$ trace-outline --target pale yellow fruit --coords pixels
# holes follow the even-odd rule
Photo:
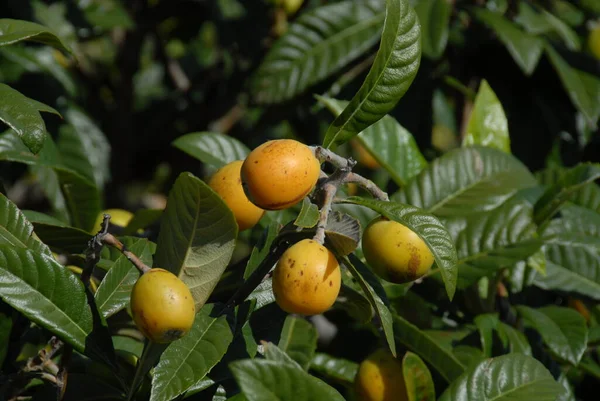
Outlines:
[[[101,229],[101,225],[103,221],[104,214],[109,214],[111,217],[110,224],[121,227],[126,227],[129,223],[133,217],[133,213],[126,210],[120,209],[107,209],[99,214],[96,220],[92,233],[97,234]]]
[[[338,263],[332,252],[314,240],[304,239],[287,249],[281,257],[274,270],[272,284],[273,292],[277,303],[285,312],[306,315],[313,315],[323,313],[333,305],[339,293],[341,286],[341,271]]]
[[[135,323],[139,330],[151,341],[157,343],[169,343],[182,337],[190,331],[195,318],[195,306],[193,297],[187,285],[171,272],[158,268],[154,268],[141,275],[133,287],[130,298],[131,312]]]
[[[388,351],[384,349],[380,349],[369,355],[359,366],[354,382],[358,400],[362,401],[408,401],[401,361],[397,359]]]
[[[377,275],[386,280],[395,283],[404,283],[416,280],[421,277],[429,271],[434,261],[434,256],[425,242],[415,233],[407,227],[399,223],[382,217],[378,217],[369,223],[363,234],[362,243],[362,248],[365,259]]]

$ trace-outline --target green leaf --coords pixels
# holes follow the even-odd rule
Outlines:
[[[600,113],[596,104],[596,99],[590,95],[580,73],[568,64],[553,47],[547,44],[545,47],[545,51],[558,75],[566,91],[575,107],[584,114],[590,125],[595,125],[598,119]]]
[[[587,345],[588,331],[585,319],[576,311],[572,309],[563,307],[551,306],[538,309],[534,309],[521,305],[517,307],[518,313],[531,325],[538,331],[545,343],[551,351],[562,359],[574,365],[578,364],[582,357]]]
[[[304,369],[293,359],[285,352],[277,346],[271,342],[267,342],[263,341],[264,353],[265,359],[287,365],[292,366],[297,369],[302,370]]]
[[[396,357],[396,345],[394,339],[394,332],[392,319],[392,315],[388,307],[389,302],[382,286],[377,276],[357,258],[353,253],[341,259],[343,263],[348,269],[361,288],[364,294],[379,318],[383,330],[383,334],[386,340],[391,353]]]
[[[408,89],[415,77],[420,64],[421,53],[420,26],[416,13],[407,0],[387,0],[386,15],[380,46],[373,64],[361,87],[345,109],[334,121],[327,130],[323,144],[327,149],[344,143],[380,119],[386,114],[391,111]]]
[[[250,151],[244,144],[234,138],[220,133],[204,132],[185,134],[172,142],[172,146],[177,148],[197,159],[216,168],[220,168],[229,163],[238,160],[244,160]]]
[[[587,184],[574,193],[568,200],[572,203],[590,209],[600,214],[600,186],[594,183]],[[551,186],[557,183],[566,170],[561,168],[548,168],[535,174],[542,185]]]
[[[516,22],[525,28],[526,31],[532,34],[536,35],[547,32],[552,31],[552,27],[548,20],[543,16],[535,11],[532,6],[525,2],[519,2],[518,6],[519,12],[515,19]]]
[[[336,358],[324,353],[316,353],[311,362],[310,369],[327,378],[349,384],[353,384],[358,368],[358,364],[348,360],[340,358]]]
[[[103,188],[104,184],[110,180],[110,156],[111,148],[105,135],[91,119],[81,110],[73,106],[68,109],[65,113],[65,118],[70,125],[62,127],[58,141],[58,146],[64,165],[69,168],[79,173],[94,183],[99,188]]]
[[[541,56],[544,45],[544,41],[540,38],[522,31],[513,23],[500,14],[486,10],[482,8],[472,8],[471,11],[475,17],[485,24],[490,28],[494,30],[500,40],[505,46],[517,64],[526,75],[531,75],[535,69]]]
[[[140,276],[140,274],[136,267],[131,263],[125,255],[120,255],[103,279],[95,294],[96,304],[100,313],[106,318],[116,313],[126,307],[129,303],[132,287]],[[145,239],[137,239],[131,244],[126,244],[128,249],[147,265],[152,265],[152,258],[155,248],[154,244]]]
[[[407,227],[418,235],[427,245],[433,254],[435,259],[436,265],[440,269],[448,297],[452,299],[455,291],[457,279],[457,256],[452,237],[444,225],[434,216],[414,206],[400,204],[395,202],[388,202],[371,199],[356,197],[350,197],[343,200],[343,203],[348,203],[360,205],[367,207],[375,211],[389,219],[398,222]]]
[[[294,220],[294,225],[304,228],[311,228],[316,226],[318,222],[319,218],[319,211],[318,206],[312,203],[308,198],[304,198],[302,203],[302,207],[295,221]]]
[[[583,187],[591,183],[600,178],[600,164],[584,163],[586,164],[580,164],[564,172],[554,185],[547,189],[541,198],[536,202],[535,209],[535,219],[538,224],[542,224],[552,217],[561,207],[568,200],[578,191]]]
[[[163,216],[154,259],[154,266],[166,269],[177,275],[187,284],[191,291],[198,309],[204,304],[219,280],[232,255],[237,235],[237,225],[231,211],[217,194],[203,182],[189,173],[181,173],[170,191],[166,208]]]
[[[556,400],[557,401],[576,401],[575,395],[567,376],[564,372],[559,378],[558,381],[563,387],[562,391],[560,395]]]
[[[550,373],[542,364],[532,357],[519,354],[511,354],[488,359],[473,367],[463,374],[447,388],[438,401],[469,400],[476,401],[508,401],[519,400],[554,401],[561,391],[561,386],[555,381]]]
[[[279,223],[274,222],[270,224],[258,243],[253,248],[244,272],[244,279],[247,279],[269,254],[273,243],[279,231]]]
[[[531,356],[532,352],[530,344],[529,344],[526,336],[522,332],[503,322],[499,322],[499,324],[496,328],[498,334],[505,344],[507,344],[511,353],[520,353]]]
[[[170,345],[161,356],[158,364],[154,369],[150,401],[166,401],[171,400],[188,390],[193,385],[203,379],[225,354],[233,338],[232,330],[227,321],[227,315],[216,316],[214,304],[206,304],[196,315],[195,322],[188,334]]]
[[[0,245],[7,245],[22,248],[29,249],[38,253],[47,255],[51,255],[50,249],[43,243],[36,238],[34,233],[34,229],[32,225],[14,203],[13,203],[4,195],[0,193]]]
[[[466,216],[496,208],[520,189],[526,188],[536,185],[536,180],[526,167],[515,157],[499,150],[485,147],[473,146],[450,151],[434,161],[403,189],[392,197],[396,201],[413,205],[424,209],[438,216]]]
[[[444,52],[448,41],[449,31],[449,24],[454,4],[447,0],[421,0],[415,6],[415,10],[418,16],[421,27],[421,36],[422,50],[425,56],[433,60],[439,59]]]
[[[411,323],[398,315],[393,315],[394,329],[394,333],[396,341],[404,345],[422,358],[438,371],[445,380],[450,383],[460,375],[463,371],[464,367],[461,363],[452,353],[451,348],[446,348],[438,341],[419,329]]]
[[[275,43],[250,81],[251,94],[259,103],[277,103],[289,99],[339,70],[353,60],[361,56],[378,41],[384,19],[383,7],[380,1],[344,1],[334,4],[330,4],[317,7],[300,15],[298,19],[289,25],[287,32]]]
[[[551,29],[559,35],[568,49],[572,51],[581,51],[581,45],[579,37],[577,33],[566,24],[558,18],[551,13],[541,7],[541,15],[547,22]]]
[[[123,231],[122,235],[131,235],[135,234],[138,230],[146,228],[151,225],[157,221],[162,217],[163,211],[162,209],[140,209],[135,212],[133,217]]]
[[[591,269],[585,263],[585,259],[577,266],[573,264],[568,267],[551,262],[547,262],[546,271],[546,276],[537,275],[534,282],[537,287],[548,290],[558,290],[568,292],[574,292],[585,295],[600,301],[600,266],[597,257],[593,259],[596,267]],[[587,258],[592,259],[591,255],[585,255]]]
[[[70,253],[83,253],[86,248],[89,241],[93,236],[88,232],[72,227],[65,226],[64,224],[57,224],[33,219],[32,221],[35,232],[42,241],[47,245],[55,249]]]
[[[0,83],[0,119],[17,133],[25,145],[35,154],[39,152],[43,146],[46,134],[47,134],[45,124],[40,114],[40,111],[61,115],[57,111],[50,107],[27,97],[7,85]],[[0,20],[1,25],[3,20]],[[0,30],[2,29],[0,24]]]
[[[508,122],[502,106],[500,102],[486,80],[483,80],[480,85],[468,123],[466,134],[463,140],[463,146],[474,145],[479,145],[496,148],[505,152],[510,153],[510,139],[508,129]]]
[[[300,317],[289,315],[286,319],[282,331],[278,346],[282,351],[286,353],[305,370],[308,370],[312,359],[316,351],[318,334],[314,326],[306,320]]]
[[[499,323],[499,319],[497,314],[491,314],[482,314],[475,317],[474,322],[479,332],[480,342],[482,346],[483,353],[485,357],[492,357],[493,336],[493,332],[496,330]]]
[[[134,28],[135,24],[129,15],[125,5],[115,0],[102,0],[104,1],[81,2],[77,3],[77,6],[82,10],[86,20],[96,29],[99,28],[109,30],[114,28],[129,29]]]
[[[10,344],[10,339],[13,322],[12,318],[0,312],[0,365],[3,364],[7,353],[8,347]]]
[[[49,330],[62,340],[74,346],[76,350],[83,352],[88,344],[86,340],[92,329],[92,314],[85,295],[83,283],[72,273],[61,265],[51,256],[44,255],[34,251],[3,244],[0,247],[0,298],[5,302],[23,314],[37,324]]]
[[[368,127],[355,138],[365,148],[390,175],[393,180],[400,186],[404,185],[426,167],[427,163],[420,151],[412,134],[399,124],[393,117],[386,115],[380,120]],[[319,96],[318,100],[322,103],[337,117],[350,102]]]
[[[62,167],[57,166],[53,168],[57,175],[61,189],[66,201],[69,210],[73,225],[76,227],[86,231],[91,231],[102,208],[100,191],[93,182],[85,178],[72,170]]]
[[[515,197],[489,213],[480,213],[468,218],[447,219],[446,225],[452,233],[454,238],[458,255],[458,269],[460,273],[458,280],[458,288],[465,288],[471,285],[483,276],[489,276],[504,267],[510,267],[521,260],[525,260],[539,250],[544,241],[536,236],[536,226],[533,222],[532,213],[532,206],[527,202]]]
[[[352,318],[361,323],[366,323],[370,322],[374,315],[373,309],[369,300],[358,291],[349,286],[342,284],[342,286],[333,307],[335,309],[340,309],[344,311]]]
[[[435,392],[434,383],[430,372],[426,365],[419,356],[411,352],[407,352],[402,360],[403,374],[407,392],[408,401],[435,401]]]
[[[243,360],[234,362],[229,365],[234,376],[243,393],[249,401],[276,401],[283,400],[306,401],[318,400],[345,401],[338,391],[324,382],[291,365],[267,360],[253,359],[255,360]]]
[[[36,178],[43,190],[51,206],[53,214],[63,223],[70,222],[70,218],[65,197],[61,189],[57,173],[50,167],[38,165],[30,167],[31,172]],[[49,146],[47,141],[41,153]]]
[[[0,46],[4,46],[16,43],[22,41],[30,41],[45,44],[70,53],[71,52],[67,45],[49,28],[39,24],[28,21],[4,18],[6,19],[0,19]]]

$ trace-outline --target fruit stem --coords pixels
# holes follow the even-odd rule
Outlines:
[[[116,248],[138,269],[141,274],[148,272],[151,268],[142,262],[135,254],[128,250],[124,244],[111,234],[107,233],[103,237],[102,241],[107,244]]]
[[[368,191],[375,198],[384,201],[389,201],[388,194],[377,186],[374,182],[356,173],[350,172],[346,176],[343,183],[354,183]]]
[[[339,188],[345,181],[347,176],[351,173],[351,169],[355,163],[353,160],[348,160],[347,166],[338,168],[331,175],[320,180],[317,195],[319,198],[320,209],[316,232],[313,238],[315,241],[322,245],[324,244],[325,236],[325,231],[327,224],[329,215],[331,211],[334,198]]]

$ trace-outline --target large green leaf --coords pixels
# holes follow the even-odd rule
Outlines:
[[[492,148],[476,146],[452,150],[434,161],[404,188],[392,197],[396,201],[413,205],[424,209],[438,216],[454,216],[459,215],[466,216],[478,212],[488,211],[500,205],[520,189],[536,185],[536,180],[526,167],[516,158],[502,151]]]
[[[394,323],[394,333],[396,340],[421,357],[440,373],[443,378],[450,383],[460,375],[463,371],[464,367],[461,363],[452,353],[451,348],[446,348],[438,341],[426,333],[422,331],[408,321],[398,315],[394,315],[393,319]]]
[[[65,112],[65,119],[69,122],[70,126],[63,126],[58,141],[58,145],[64,165],[79,173],[89,180],[94,182],[98,188],[103,188],[104,184],[110,179],[110,156],[111,148],[105,135],[91,119],[81,110],[73,106]]]
[[[421,27],[421,36],[422,50],[426,57],[435,60],[439,59],[443,54],[447,44],[449,35],[449,26],[450,18],[452,13],[453,5],[450,1],[444,0],[420,0],[415,6],[415,10],[418,16]]]
[[[102,208],[102,200],[100,191],[94,183],[74,171],[64,167],[59,166],[55,166],[54,170],[57,174],[61,189],[66,201],[70,214],[73,226],[89,232],[92,230],[96,220]]]
[[[588,331],[585,319],[576,311],[572,309],[564,307],[550,306],[538,309],[534,309],[521,305],[517,307],[518,313],[532,326],[540,333],[544,342],[553,353],[562,359],[574,365],[578,364],[582,357],[587,345]]]
[[[383,332],[389,348],[393,355],[396,356],[396,346],[394,339],[392,315],[389,309],[389,302],[380,281],[376,275],[357,258],[353,253],[343,259],[343,263],[358,283],[365,296],[378,316]]]
[[[554,401],[561,391],[561,387],[554,379],[549,371],[538,361],[531,357],[520,354],[510,354],[486,360],[468,370],[449,386],[438,401],[527,401],[531,400],[542,401]]]
[[[408,89],[415,77],[420,64],[421,52],[420,27],[417,15],[408,0],[387,0],[386,16],[380,46],[373,64],[361,87],[341,114],[335,119],[326,132],[323,144],[327,148],[344,143],[380,119],[392,110]]]
[[[343,200],[346,203],[361,205],[367,207],[392,220],[400,223],[410,229],[423,239],[433,254],[437,266],[440,270],[449,298],[453,298],[456,286],[458,272],[456,263],[457,261],[457,256],[452,237],[444,225],[434,216],[416,207],[397,203],[357,197],[350,197]]]
[[[237,235],[237,225],[231,211],[222,200],[210,187],[190,173],[181,173],[170,191],[166,208],[162,219],[153,266],[165,268],[178,276],[189,286],[198,309],[204,304],[219,280],[231,258]]]
[[[140,274],[136,267],[131,263],[125,255],[120,255],[103,279],[95,294],[96,304],[100,313],[106,318],[114,314],[127,306],[129,302],[132,287],[140,276]],[[143,262],[148,265],[152,265],[152,258],[155,248],[154,244],[145,239],[138,239],[132,244],[127,244],[127,248],[133,253]]]
[[[230,369],[242,391],[249,401],[278,401],[283,400],[306,401],[318,400],[339,401],[345,400],[333,387],[290,364],[282,364],[274,361],[255,359],[237,361],[230,364]]]
[[[344,382],[348,384],[352,384],[358,370],[358,363],[344,359],[336,358],[324,353],[316,353],[311,362],[310,369],[328,378],[339,381]]]
[[[463,140],[463,145],[479,145],[496,148],[505,152],[510,153],[510,141],[508,129],[508,122],[501,103],[485,79],[480,85],[467,126],[466,134]]]
[[[52,46],[65,51],[70,52],[70,50],[66,44],[48,27],[32,22],[5,18],[0,20],[0,46],[4,46],[23,41],[32,41]]]
[[[600,186],[594,183],[589,183],[573,193],[569,200],[572,203],[592,210],[600,214]],[[549,186],[555,185],[567,169],[555,168],[548,168],[535,174],[541,184]]]
[[[572,51],[581,51],[581,43],[578,34],[565,23],[551,13],[542,8],[540,14],[547,22],[549,27],[559,36],[560,36],[564,43],[567,48]]]
[[[496,327],[496,329],[505,346],[507,345],[510,352],[517,353],[521,353],[527,355],[532,355],[531,345],[528,342],[527,338],[522,332],[503,322],[499,322],[499,323]]]
[[[47,133],[44,121],[40,115],[40,111],[48,112],[53,114],[60,115],[57,111],[50,107],[27,97],[7,85],[0,83],[0,119],[17,133],[25,145],[35,154],[41,150]]]
[[[546,44],[545,51],[556,71],[566,91],[576,108],[581,111],[591,125],[595,125],[598,119],[600,110],[597,107],[595,98],[591,97],[581,76],[578,71],[569,65],[551,45]]]
[[[544,41],[540,38],[522,31],[518,26],[496,12],[489,11],[483,8],[473,8],[472,12],[474,16],[495,31],[499,38],[503,43],[517,64],[525,74],[531,75],[535,69],[541,56],[544,46]]]
[[[546,267],[546,275],[542,276],[538,274],[535,278],[534,284],[538,287],[549,290],[558,290],[568,292],[575,292],[600,301],[600,264],[598,263],[597,254],[595,258],[587,253],[584,253],[585,259],[578,257],[578,264],[567,267],[548,261]],[[589,260],[593,261],[594,265],[590,266],[586,264]]]
[[[316,351],[318,334],[315,327],[309,322],[301,317],[289,315],[286,319],[282,331],[278,346],[282,351],[286,353],[301,366],[304,370],[308,370],[312,359]]]
[[[216,316],[214,304],[207,304],[197,313],[194,324],[187,335],[171,344],[164,352],[154,370],[150,401],[166,401],[171,400],[183,393],[206,376],[225,354],[233,338],[232,330],[227,321],[227,315]]]
[[[421,171],[428,164],[421,153],[412,134],[399,124],[393,117],[386,115],[380,120],[368,127],[355,138],[377,161],[390,175],[393,180],[400,186],[404,186],[407,182]],[[324,97],[317,98],[337,117],[349,102]]]
[[[289,99],[337,71],[372,47],[379,38],[384,17],[382,1],[347,1],[321,6],[302,14],[295,22],[290,25],[287,31],[274,45],[252,78],[250,85],[253,96],[258,102],[275,103]]]
[[[583,187],[592,183],[596,180],[600,178],[600,164],[584,163],[586,164],[580,164],[564,172],[560,177],[555,184],[548,188],[541,198],[536,202],[535,209],[535,219],[538,224],[542,224],[552,217],[561,207],[568,200]]]
[[[433,380],[430,372],[426,365],[419,356],[411,352],[407,352],[402,360],[403,374],[407,392],[408,401],[435,401],[435,390]]]
[[[5,302],[39,325],[49,330],[64,341],[73,345],[78,351],[83,352],[88,344],[86,340],[92,329],[92,314],[86,299],[83,283],[72,273],[57,262],[53,257],[10,245],[2,244],[0,248],[0,298]]]
[[[33,218],[32,222],[34,226],[35,232],[43,242],[52,248],[71,253],[82,253],[87,247],[89,241],[93,236],[88,232],[80,229],[59,224],[59,225],[43,221],[39,221]]]
[[[454,238],[458,255],[458,269],[460,273],[458,279],[458,288],[466,288],[482,277],[491,275],[500,269],[510,267],[520,260],[525,260],[539,250],[544,241],[536,236],[536,228],[532,216],[532,206],[527,202],[514,197],[499,207],[487,213],[481,213],[465,218],[449,219],[446,223]]]
[[[10,245],[14,247],[29,249],[42,254],[51,255],[50,249],[35,237],[33,227],[16,205],[9,200],[6,196],[0,193],[0,245]]]
[[[172,146],[177,148],[197,159],[216,168],[219,168],[233,161],[245,159],[250,151],[245,145],[236,139],[226,135],[218,133],[206,132],[199,132],[183,135],[172,142]]]

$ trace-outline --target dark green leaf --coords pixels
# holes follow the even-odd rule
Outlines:
[[[507,325],[506,323],[500,322],[496,328],[500,337],[504,342],[508,344],[509,351],[513,353],[521,353],[527,355],[532,355],[531,347],[527,339],[524,334],[511,326]]]
[[[123,231],[123,235],[132,235],[136,233],[139,229],[144,229],[153,224],[160,219],[163,213],[163,209],[140,209],[135,212],[133,217]]]
[[[584,163],[586,164],[580,164],[564,172],[554,185],[547,189],[543,196],[536,202],[535,209],[535,219],[538,224],[542,224],[552,217],[560,208],[566,202],[578,191],[585,186],[600,178],[600,164]]]
[[[289,99],[337,71],[353,60],[362,55],[378,41],[384,19],[383,6],[380,1],[346,1],[321,6],[304,13],[290,25],[287,31],[273,46],[252,78],[250,85],[252,94],[257,101],[267,103],[275,103]]]
[[[432,213],[439,216],[467,216],[477,212],[488,211],[500,205],[520,189],[536,185],[536,181],[533,176],[523,164],[516,158],[497,149],[475,146],[452,150],[434,161],[403,189],[392,197],[395,200],[423,208]]]
[[[386,115],[380,120],[368,127],[355,138],[365,148],[390,175],[393,180],[400,186],[402,186],[421,171],[428,164],[421,153],[412,134],[399,124],[393,117]],[[336,117],[341,113],[348,102],[324,97],[317,97]]]
[[[329,216],[325,230],[326,240],[326,246],[341,255],[347,255],[353,252],[358,246],[361,236],[361,226],[358,220],[344,213],[333,211]]]
[[[482,8],[473,8],[472,11],[475,17],[494,30],[522,71],[527,75],[531,75],[535,69],[541,56],[544,45],[543,39],[524,32],[503,16],[497,13],[486,10]]]
[[[449,386],[439,399],[439,401],[467,400],[488,401],[515,401],[519,400],[554,401],[561,391],[560,385],[555,381],[550,373],[542,364],[532,357],[519,354],[510,354],[486,360],[468,370]]]
[[[0,119],[17,133],[25,145],[36,155],[41,149],[47,134],[44,121],[40,115],[40,111],[52,113],[61,116],[58,112],[52,108],[25,96],[19,92],[4,84],[0,83]],[[2,29],[1,24],[3,20],[0,20],[0,30]]]
[[[77,4],[82,10],[86,20],[95,28],[100,28],[108,30],[115,28],[126,29],[132,29],[135,25],[133,21],[129,15],[125,5],[118,1],[114,0],[104,0],[102,1],[80,2]]]
[[[0,312],[0,367],[4,362],[10,341],[11,331],[13,324],[12,318]]]
[[[56,173],[71,216],[72,222],[74,226],[88,232],[92,230],[98,215],[101,211],[101,197],[100,192],[93,182],[85,178],[72,170],[62,167],[57,166],[53,168]]]
[[[245,159],[250,151],[246,146],[236,139],[226,135],[218,133],[206,132],[200,132],[183,135],[172,142],[173,146],[185,152],[191,156],[199,160],[216,168],[219,168],[233,161]]]
[[[581,51],[581,43],[579,37],[575,31],[562,21],[551,13],[542,8],[541,9],[541,16],[547,21],[548,25],[554,32],[560,36],[564,43],[567,48],[572,51]]]
[[[154,262],[154,266],[167,269],[177,275],[189,286],[198,309],[205,303],[231,259],[237,235],[237,225],[231,211],[217,194],[210,189],[205,183],[189,173],[181,173],[170,191],[167,205],[161,223]]]
[[[400,204],[395,202],[388,202],[371,199],[356,197],[350,197],[343,200],[344,203],[349,203],[361,205],[369,208],[394,221],[396,221],[410,229],[422,238],[433,254],[437,265],[441,272],[449,298],[452,299],[455,291],[457,279],[457,257],[453,239],[448,231],[440,221],[432,215],[420,209],[413,206]]]
[[[480,85],[467,126],[466,134],[463,140],[463,145],[479,145],[496,148],[505,152],[510,153],[510,141],[508,129],[508,122],[505,114],[502,105],[485,79]]]
[[[578,312],[570,308],[551,306],[538,309],[534,309],[521,305],[517,307],[518,313],[531,325],[539,332],[548,348],[556,355],[574,365],[578,364],[582,357],[587,345],[588,331],[585,320]]]
[[[78,108],[72,106],[65,113],[65,118],[70,125],[62,127],[58,141],[58,145],[63,163],[67,167],[79,173],[91,181],[95,183],[98,188],[103,188],[104,184],[110,179],[110,160],[111,148],[104,134],[90,118],[90,117]]]
[[[570,66],[553,47],[547,44],[545,47],[545,51],[556,71],[566,91],[576,108],[581,111],[591,125],[595,125],[599,116],[599,112],[594,98],[592,98],[586,88],[585,84],[577,70]]]
[[[600,186],[594,183],[587,184],[574,193],[568,200],[572,203],[590,209],[600,214]],[[557,183],[566,170],[567,169],[553,168],[548,168],[535,174],[542,185],[551,186]]]
[[[27,21],[6,18],[4,19],[0,19],[0,46],[4,46],[23,41],[32,41],[52,46],[58,49],[68,52],[71,51],[51,29],[42,25]]]
[[[553,28],[545,17],[535,11],[532,6],[525,2],[519,2],[518,6],[519,12],[515,19],[515,21],[525,28],[526,31],[530,33],[535,35],[552,31]]]
[[[499,323],[498,314],[482,314],[475,317],[474,322],[479,332],[480,338],[480,342],[482,347],[483,353],[485,357],[492,357],[493,335],[494,331],[496,330]]]
[[[0,245],[10,245],[14,247],[29,249],[38,253],[47,255],[51,255],[51,251],[45,244],[38,240],[35,236],[33,227],[16,205],[9,200],[6,196],[0,193]]]
[[[96,304],[100,313],[106,318],[114,314],[127,306],[129,302],[132,287],[140,276],[140,274],[136,267],[129,261],[125,255],[121,255],[115,262],[102,281],[95,294]],[[132,244],[127,244],[127,248],[143,262],[147,265],[152,265],[152,258],[155,248],[154,244],[145,239],[138,239]]]
[[[420,27],[417,15],[408,0],[387,0],[386,15],[380,46],[373,64],[363,84],[345,109],[334,121],[327,130],[323,144],[327,148],[336,146],[344,143],[380,119],[392,110],[408,89],[415,77],[420,64],[421,52]]]
[[[88,232],[77,228],[43,222],[34,221],[33,222],[35,232],[42,241],[49,246],[55,249],[70,253],[83,253],[86,248],[89,241],[93,236]]]
[[[55,334],[62,340],[74,346],[78,351],[83,352],[87,344],[86,340],[92,329],[92,313],[87,302],[83,284],[75,275],[61,265],[51,256],[46,256],[37,252],[8,245],[0,245],[0,298],[34,322]]]
[[[319,211],[318,206],[312,203],[308,198],[304,198],[302,203],[302,207],[300,212],[294,222],[296,226],[304,228],[311,228],[316,226],[318,222],[319,218]]]
[[[230,368],[238,384],[249,401],[278,401],[283,400],[306,401],[318,400],[339,401],[345,401],[339,392],[322,381],[295,367],[287,364],[282,364],[272,361],[255,359],[238,361],[230,363]]]
[[[415,6],[415,10],[418,16],[421,27],[421,40],[423,53],[429,58],[435,60],[439,59],[444,52],[448,41],[450,16],[451,16],[453,5],[450,1],[444,0],[421,0]]]
[[[348,269],[361,288],[364,294],[379,318],[383,330],[383,334],[387,342],[389,348],[393,355],[396,356],[396,345],[394,339],[394,331],[391,313],[388,306],[389,302],[382,286],[377,276],[357,258],[353,253],[341,259],[343,263]]]
[[[281,337],[278,345],[281,350],[285,352],[305,370],[308,370],[311,361],[314,355],[317,345],[317,340],[318,334],[314,326],[309,322],[303,318],[290,315],[286,319],[281,333]]]
[[[331,379],[340,381],[348,384],[352,384],[358,370],[358,364],[348,360],[340,358],[336,358],[324,353],[316,353],[312,359],[310,369],[313,370],[321,375]]]
[[[368,299],[358,291],[348,286],[343,284],[333,307],[335,309],[339,309],[343,310],[351,317],[361,323],[368,323],[373,317],[373,309]]]
[[[233,334],[227,320],[227,315],[216,316],[214,304],[206,304],[196,315],[194,325],[187,335],[171,344],[163,353],[157,366],[155,366],[150,401],[168,401],[187,391],[190,387],[205,377],[209,373],[213,366],[217,364],[225,354],[233,338]]]
[[[430,372],[426,365],[419,356],[411,352],[407,352],[402,360],[403,374],[407,392],[408,401],[435,401],[435,390],[433,380]]]
[[[301,370],[303,369],[300,365],[285,352],[277,346],[271,342],[263,342],[264,351],[264,355],[266,359],[272,361],[277,362],[281,364],[285,364]]]
[[[451,349],[446,348],[433,338],[400,316],[394,315],[393,319],[394,325],[394,333],[396,340],[421,357],[440,373],[443,378],[450,383],[455,379],[463,372],[464,368],[457,358],[452,354]]]
[[[272,244],[276,237],[279,230],[279,223],[274,222],[270,224],[265,232],[264,232],[260,242],[256,244],[252,251],[244,272],[244,279],[247,279],[268,255],[271,249]]]

